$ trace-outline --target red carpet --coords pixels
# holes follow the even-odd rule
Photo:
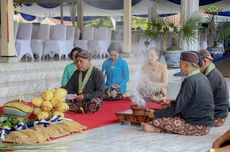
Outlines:
[[[119,101],[104,101],[101,109],[97,112],[93,114],[80,114],[72,112],[66,112],[64,117],[72,119],[88,127],[88,129],[98,128],[99,127],[111,124],[118,122],[118,120],[115,114],[117,112],[125,111],[126,110],[130,109],[131,101],[127,98],[124,99]],[[157,109],[162,109],[163,107],[160,103],[148,102],[147,101],[147,106],[148,108]],[[2,114],[2,107],[0,107],[0,114]]]
[[[131,104],[131,101],[128,99],[122,99],[124,100],[116,101],[104,101],[101,109],[97,112],[93,114],[79,114],[72,112],[67,112],[65,113],[65,117],[72,119],[88,127],[88,129],[96,128],[99,127],[111,124],[118,122],[118,120],[115,114],[117,112],[128,110]],[[148,102],[147,105],[148,108],[158,109],[162,109],[163,108],[161,104],[158,103]]]
[[[131,103],[129,100],[123,100],[119,101],[112,102],[108,101],[104,101],[102,105],[102,108],[97,112],[93,114],[79,114],[72,112],[67,112],[65,113],[65,117],[72,119],[88,127],[88,129],[96,128],[118,122],[117,118],[115,114],[117,112],[123,111],[129,109],[129,107]]]

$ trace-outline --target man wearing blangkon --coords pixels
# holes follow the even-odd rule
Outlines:
[[[85,50],[77,54],[76,62],[77,68],[77,69],[74,73],[69,81],[65,87],[69,95],[70,94],[76,94],[75,99],[70,101],[66,101],[70,108],[70,111],[78,112],[83,113],[93,113],[99,110],[102,100],[103,93],[104,87],[104,77],[102,71],[95,67],[91,64],[91,56],[89,52]]]

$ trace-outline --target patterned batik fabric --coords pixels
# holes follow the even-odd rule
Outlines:
[[[104,90],[104,94],[103,99],[106,100],[110,101],[121,100],[123,97],[123,93],[119,90],[117,90],[113,88],[107,88]]]
[[[96,112],[101,108],[101,104],[102,100],[99,98],[92,98],[94,99],[84,101],[82,102],[77,102],[74,100],[67,100],[66,102],[69,106],[69,111],[75,112],[78,113],[91,113],[91,114]]]
[[[171,117],[157,118],[152,121],[152,125],[157,128],[161,129],[163,133],[164,132],[173,133],[183,135],[198,136],[207,135],[209,133],[210,129],[210,127],[209,126],[197,125],[193,125],[186,122],[185,120],[178,116],[173,116],[175,117]]]

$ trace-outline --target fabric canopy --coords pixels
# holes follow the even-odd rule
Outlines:
[[[124,1],[125,0],[92,0],[94,1],[90,0],[86,0],[85,2],[90,5],[94,7],[108,10],[114,10],[123,9]],[[143,0],[132,0],[132,6],[136,5],[137,4]]]
[[[168,14],[158,14],[159,17],[165,17],[175,15],[178,13],[170,13]],[[147,18],[148,16],[148,14],[144,14],[140,15],[133,15],[139,17],[143,17]]]
[[[211,4],[222,0],[199,0],[199,5],[201,6]],[[182,0],[168,0],[171,2],[178,4],[180,4],[180,1]]]
[[[38,5],[44,8],[50,9],[53,8],[57,7],[61,4],[55,3],[37,3]],[[24,5],[28,7],[34,5],[31,3],[24,3]]]
[[[85,1],[84,8],[84,16],[123,16],[123,7],[119,6],[121,7],[116,6],[116,7],[117,8],[112,10],[108,9],[113,5],[108,5],[109,2],[107,2],[107,7],[104,9],[97,7],[91,5],[95,2],[91,0]],[[35,3],[31,5],[27,3],[23,4],[20,11],[25,14],[28,14],[36,16],[45,17],[55,17],[60,16],[60,6],[53,8],[47,9],[36,3]],[[158,9],[158,14],[176,13],[180,11],[180,6],[176,4],[172,3],[167,0],[161,0],[159,4],[158,5],[160,9]],[[133,3],[132,10],[132,14],[139,15],[144,14],[148,14],[148,1],[150,0],[132,0],[132,5]],[[63,8],[63,16],[70,16],[70,8],[71,6],[64,5]],[[88,5],[88,1],[91,1],[90,5],[89,3]],[[103,7],[105,6],[101,6],[99,7]],[[120,8],[122,9],[116,9],[119,8]]]
[[[27,21],[32,21],[36,19],[36,16],[26,14],[22,13],[19,14],[24,18],[22,19],[25,19]],[[83,21],[87,21],[99,19],[105,16],[84,16],[83,19]],[[170,14],[159,14],[160,17],[165,17],[175,15],[178,13],[172,13]],[[140,15],[133,15],[137,17],[142,17],[147,18],[148,16],[148,14],[144,14]],[[63,19],[65,21],[71,21],[71,17],[67,16],[64,16]],[[61,20],[61,17],[57,16],[59,17],[52,17],[55,19]],[[75,21],[77,21],[77,17],[75,17]]]
[[[34,4],[30,3],[24,3],[25,6],[32,6]]]
[[[120,2],[124,0],[85,0],[84,9],[84,16],[123,16],[123,3]],[[45,17],[55,17],[60,16],[60,6],[54,7],[55,5],[54,3],[53,6],[54,8],[49,7],[49,9],[45,8],[38,4],[34,3],[33,5],[29,4],[25,3],[27,4],[23,4],[21,8],[21,12],[25,14],[29,14],[34,16]],[[157,13],[160,14],[167,14],[176,13],[180,12],[180,6],[176,2],[180,3],[178,2],[181,0],[160,0],[157,7]],[[132,14],[135,15],[139,15],[148,14],[148,5],[149,0],[132,0]],[[206,7],[208,6],[203,4],[208,4],[211,2],[215,2],[214,5],[218,6],[223,7],[223,11],[230,11],[230,5],[229,0],[200,0],[200,5],[204,5],[199,8],[201,12],[204,12],[204,8],[208,8]],[[63,8],[63,16],[70,16],[70,11],[71,5],[64,5]],[[99,1],[103,2],[107,2],[99,5]],[[114,6],[114,8],[111,7]]]
[[[223,12],[211,12],[208,14],[212,14],[220,16],[230,16],[230,11],[225,11]]]
[[[48,8],[54,8],[59,6],[61,4],[55,3],[38,3],[38,5],[42,7],[50,9]]]
[[[88,21],[98,19],[104,16],[84,16],[83,19],[83,21]],[[64,16],[63,19],[65,21],[71,21],[71,17],[67,16]],[[61,17],[52,17],[59,20],[61,20]],[[77,21],[77,17],[75,17],[75,21]]]
[[[112,10],[123,9],[124,1],[122,0],[92,0],[94,1],[90,0],[85,0],[85,4],[86,3],[94,7],[108,10]],[[57,3],[36,3],[40,6],[44,8],[48,8],[48,9],[57,7],[61,4]],[[136,5],[137,4],[143,0],[132,0],[132,6]],[[29,3],[26,3],[23,5],[27,6],[31,6],[33,4]]]
[[[22,13],[19,14],[23,17],[22,18],[28,21],[32,21],[36,19],[36,16],[26,14]]]

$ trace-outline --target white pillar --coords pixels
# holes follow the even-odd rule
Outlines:
[[[13,8],[13,0],[1,0],[1,37],[2,37],[1,42],[1,61],[3,62],[7,62],[14,57],[16,57],[16,52],[14,42],[15,42],[14,37],[14,32],[13,17],[14,13]]]
[[[131,53],[131,37],[132,39],[131,34],[131,5],[132,7],[131,2],[133,1],[129,0],[124,0],[124,22],[123,20],[124,24],[124,34],[123,47],[123,51],[127,53]]]
[[[77,23],[78,27],[80,30],[80,39],[82,37],[83,31],[83,18],[84,14],[83,16],[84,8],[83,10],[84,5],[84,1],[82,0],[78,0],[77,7]]]
[[[195,13],[198,13],[199,11],[199,0],[181,0],[181,3],[180,8],[181,8],[180,12],[181,20],[187,21],[186,20],[189,18]],[[185,41],[181,44],[184,46],[182,46],[184,50],[192,50],[197,51],[199,49],[199,45],[198,36],[197,34],[197,39],[194,43],[190,44],[189,44]],[[197,31],[198,33],[198,28]]]

